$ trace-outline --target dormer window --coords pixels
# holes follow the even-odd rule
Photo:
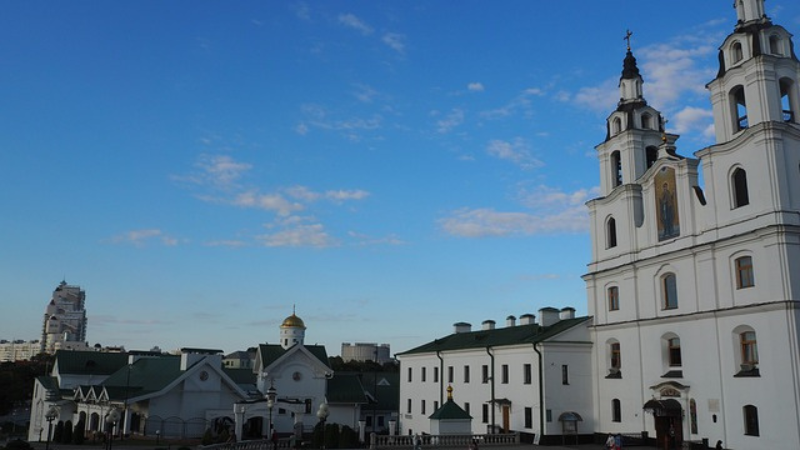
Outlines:
[[[775,35],[771,35],[769,38],[769,48],[770,54],[780,56],[783,54],[781,50],[781,40],[779,36]]]
[[[641,116],[642,129],[652,129],[652,116],[646,113]]]
[[[612,134],[615,135],[619,134],[622,130],[622,123],[620,118],[619,117],[615,117],[612,121]]]

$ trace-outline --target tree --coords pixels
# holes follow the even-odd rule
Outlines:
[[[81,419],[75,426],[73,431],[72,438],[72,443],[78,445],[84,444],[85,438],[85,429],[86,423]]]
[[[63,425],[63,434],[58,442],[66,444],[70,444],[72,441],[73,429],[72,420],[67,420]]]
[[[338,424],[334,423],[330,423],[325,425],[325,433],[324,437],[325,447],[329,449],[333,449],[338,448],[340,430]]]
[[[61,442],[62,437],[64,433],[64,423],[63,421],[59,421],[56,425],[53,434],[52,441],[55,442]]]

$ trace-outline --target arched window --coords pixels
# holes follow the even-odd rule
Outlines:
[[[738,168],[733,171],[731,182],[732,180],[733,200],[734,208],[738,208],[749,204],[749,195],[748,191],[746,171],[742,168]]]
[[[751,256],[743,256],[736,259],[735,261],[736,285],[738,289],[748,288],[754,286],[754,276],[753,265]]]
[[[675,274],[671,273],[668,273],[661,278],[662,290],[662,300],[663,298],[662,308],[666,310],[671,309],[676,309],[678,306],[677,283]]]
[[[642,114],[641,118],[642,126],[643,129],[652,129],[652,117],[650,114],[646,113]]]
[[[736,130],[740,131],[749,127],[747,113],[747,109],[744,86],[737,86],[730,92],[730,99],[732,106],[733,104]]]
[[[796,84],[790,79],[785,78],[780,80],[780,90],[783,120],[786,122],[797,122],[797,105],[794,104],[798,95],[796,91]]]
[[[612,134],[615,135],[619,134],[622,130],[622,123],[621,118],[617,117],[613,119],[612,124]]]
[[[680,338],[674,337],[667,340],[668,356],[669,367],[678,367],[682,366],[681,347]]]
[[[607,294],[608,308],[610,311],[614,311],[619,310],[619,290],[617,286],[612,286],[607,289]]]
[[[646,150],[646,167],[649,168],[657,161],[658,157],[658,148],[654,146],[647,146],[645,152]]]
[[[741,43],[737,41],[732,44],[731,49],[731,54],[732,64],[736,64],[743,59],[743,51]]]
[[[755,331],[750,330],[739,333],[740,340],[741,360],[742,369],[749,369],[757,367],[758,363],[758,358],[757,339]]]
[[[619,151],[614,151],[611,155],[612,173],[613,187],[616,187],[622,184],[622,169],[621,156]]]
[[[621,422],[622,411],[621,410],[621,401],[618,399],[613,399],[612,402],[612,422]]]
[[[607,230],[607,248],[612,248],[617,246],[617,236],[616,223],[613,217],[607,221],[606,232]]]
[[[747,405],[743,407],[744,425],[745,435],[754,436],[760,436],[759,429],[758,410],[756,406],[752,405]]]
[[[769,39],[769,43],[770,53],[774,55],[782,55],[781,46],[781,40],[779,36],[775,35],[771,35]]]

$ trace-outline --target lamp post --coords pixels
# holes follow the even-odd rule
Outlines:
[[[120,413],[116,408],[112,408],[107,415],[105,419],[108,431],[108,443],[107,450],[111,450],[114,434],[114,428],[120,417]]]
[[[156,445],[158,446],[160,442],[160,430],[156,430]]]
[[[268,432],[267,439],[270,441],[271,445],[274,445],[273,438],[274,429],[273,431],[272,412],[275,404],[277,393],[277,391],[272,382],[267,390],[266,398],[267,400],[267,406],[269,411],[268,428]]]
[[[58,409],[54,406],[50,406],[45,416],[48,423],[48,429],[46,445],[45,450],[49,450],[49,446],[51,438],[52,426],[52,422],[58,415]]]
[[[320,421],[321,425],[322,437],[322,449],[325,450],[325,421],[329,414],[329,409],[328,404],[323,401],[323,403],[321,403],[317,412],[317,416]]]

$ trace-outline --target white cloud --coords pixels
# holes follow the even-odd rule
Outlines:
[[[252,190],[237,194],[232,201],[232,204],[240,207],[261,209],[275,212],[280,215],[285,216],[293,212],[303,210],[304,206],[298,203],[289,201],[279,193],[263,194]]]
[[[512,142],[498,140],[494,140],[489,143],[486,150],[488,154],[499,159],[509,161],[517,165],[524,170],[529,170],[543,166],[542,162],[532,156],[526,142],[522,138],[517,138]]]
[[[478,82],[473,82],[468,84],[468,90],[474,92],[481,92],[485,90],[485,89],[482,83]]]
[[[589,197],[598,193],[599,189],[580,189],[573,192],[564,192],[558,189],[545,186],[538,186],[531,192],[521,191],[522,203],[531,210],[522,212],[504,212],[489,208],[464,208],[451,212],[448,217],[439,220],[439,224],[446,233],[459,237],[474,238],[493,236],[500,237],[531,235],[587,232],[589,225],[588,212],[583,204]]]
[[[565,101],[570,101],[587,108],[593,111],[611,113],[619,100],[619,95],[618,78],[609,78],[603,82],[598,86],[580,88],[576,94],[572,97],[565,95],[559,95],[559,98]]]
[[[296,216],[292,216],[265,226],[269,229],[278,228],[280,229],[274,232],[260,235],[255,238],[266,247],[303,247],[324,248],[338,245],[338,242],[327,233],[321,223],[304,223],[313,219]]]
[[[362,190],[331,190],[325,192],[325,198],[335,201],[339,202],[349,200],[360,200],[364,199],[370,195],[370,193],[366,191]]]
[[[668,124],[668,131],[683,134],[694,131],[704,134],[710,125],[713,130],[713,114],[711,110],[694,107],[686,107],[673,115],[673,119]]]
[[[142,246],[151,241],[155,240],[166,246],[176,246],[179,244],[179,240],[173,237],[165,235],[160,229],[142,229],[140,230],[132,230],[119,235],[115,236],[108,240],[110,242],[116,244],[128,243],[137,246]]]
[[[407,243],[397,236],[394,233],[384,237],[374,237],[364,234],[351,231],[347,234],[358,241],[357,244],[361,246],[388,245],[403,245]]]
[[[340,14],[338,17],[338,22],[342,25],[347,27],[359,31],[363,35],[369,35],[373,33],[373,29],[352,13],[345,14]]]
[[[463,110],[456,108],[451,111],[446,117],[438,121],[437,122],[437,131],[442,134],[448,133],[463,123],[465,114]]]
[[[382,38],[382,42],[391,48],[399,53],[403,54],[405,51],[405,36],[400,34],[394,33],[385,33]]]
[[[481,112],[481,116],[488,119],[498,119],[516,115],[521,111],[527,115],[532,115],[531,101],[531,97],[539,97],[543,96],[543,91],[538,88],[526,88],[519,94],[510,100],[507,104],[495,109]]]

